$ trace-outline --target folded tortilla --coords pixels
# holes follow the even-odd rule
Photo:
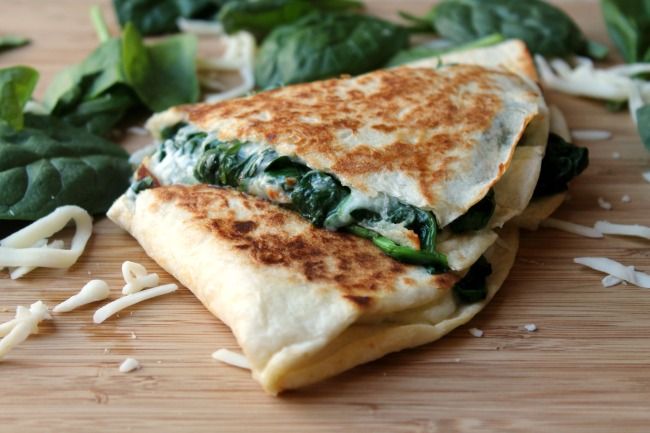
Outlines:
[[[516,229],[504,229],[485,255],[494,269],[487,281],[488,297],[483,302],[460,304],[451,289],[460,277],[451,273],[431,275],[421,267],[402,264],[384,255],[368,241],[351,235],[316,228],[295,213],[231,189],[195,185],[158,187],[140,192],[134,201],[124,195],[110,208],[109,217],[132,234],[151,257],[193,292],[205,306],[231,328],[251,366],[254,377],[269,394],[305,386],[391,352],[433,341],[472,318],[494,295],[505,279],[515,257],[518,235]]]

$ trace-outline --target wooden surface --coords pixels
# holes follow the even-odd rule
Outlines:
[[[650,242],[611,236],[595,241],[548,229],[523,234],[520,252],[512,273],[496,299],[475,320],[434,344],[394,354],[307,389],[275,398],[265,395],[247,372],[214,362],[209,355],[218,347],[237,348],[229,330],[202,307],[184,287],[174,294],[139,305],[97,327],[91,323],[93,306],[44,322],[41,334],[28,340],[0,363],[0,432],[180,432],[491,432],[650,432],[650,292],[630,286],[602,288],[599,274],[572,264],[575,256],[607,256],[650,272]],[[596,102],[552,94],[548,97],[565,111],[572,128],[603,128],[615,134],[610,141],[589,143],[592,165],[571,187],[571,200],[557,213],[557,217],[588,225],[602,218],[621,223],[650,224],[650,185],[642,179],[642,172],[650,169],[649,154],[644,150],[627,113],[611,114]],[[27,63],[42,71],[39,96],[59,68],[82,59],[97,43],[87,17],[88,1],[3,0],[1,7],[0,33],[17,33],[33,38],[33,46],[0,55],[0,67]],[[99,219],[86,252],[70,271],[37,270],[20,281],[11,281],[4,273],[0,280],[0,322],[13,317],[14,308],[41,299],[52,306],[79,289],[90,278],[106,279],[117,295],[122,283],[120,265],[124,259],[134,260],[163,275],[163,282],[174,281],[144,254],[136,242],[106,219]],[[608,43],[596,1],[555,2],[572,14],[590,37]],[[117,367],[127,355],[139,359],[144,368],[131,374],[119,374]],[[397,2],[368,0],[372,11],[391,15]],[[404,0],[398,7],[422,13],[431,2]],[[130,150],[147,141],[133,136],[124,138]],[[614,209],[606,212],[597,205],[598,196],[612,202]],[[540,329],[533,334],[520,330],[525,323],[535,323]],[[484,329],[484,338],[470,337],[468,327]],[[115,29],[107,0],[103,6]],[[631,197],[631,203],[620,202],[625,193]],[[611,153],[619,152],[622,158],[614,160]]]

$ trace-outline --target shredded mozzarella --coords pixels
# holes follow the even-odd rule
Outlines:
[[[159,282],[159,276],[155,273],[147,274],[145,267],[138,263],[126,261],[122,265],[122,272],[124,280],[127,284],[123,287],[122,292],[123,295],[127,295],[136,293],[144,289],[157,286]]]
[[[30,306],[28,309],[19,305],[16,309],[16,315],[14,319],[0,325],[0,337],[4,337],[0,341],[0,361],[9,352],[18,345],[27,339],[29,335],[38,333],[38,326],[40,322],[46,319],[51,319],[48,308],[42,301],[38,301]]]
[[[77,294],[72,296],[65,301],[52,308],[54,313],[60,313],[69,312],[84,305],[106,299],[110,293],[110,289],[107,283],[102,280],[91,280],[83,286],[81,290]]]
[[[480,338],[484,335],[484,333],[481,329],[475,328],[470,328],[468,331],[471,335],[475,337]]]
[[[594,226],[595,230],[605,234],[632,236],[641,237],[650,240],[650,227],[646,226],[638,225],[631,225],[617,224],[611,223],[607,221],[599,221]]]
[[[631,198],[630,196],[626,194],[621,197],[621,202],[626,203],[627,203],[631,202]]]
[[[548,218],[540,223],[540,226],[549,228],[553,228],[575,234],[591,238],[603,238],[603,234],[593,228],[573,223],[552,218]]]
[[[612,133],[608,131],[602,130],[573,129],[571,133],[572,138],[576,140],[591,141],[599,141],[608,140],[612,137]]]
[[[242,354],[223,348],[216,351],[212,354],[212,358],[227,364],[237,367],[250,370],[251,368],[250,364],[247,358]]]
[[[611,210],[612,208],[612,204],[601,197],[598,197],[598,203],[601,208],[607,210]]]
[[[30,266],[23,266],[19,267],[9,267],[10,274],[10,278],[15,280],[20,278],[37,268]],[[56,240],[48,243],[47,239],[43,239],[38,242],[31,247],[36,248],[64,249],[64,242],[61,240]]]
[[[642,288],[650,288],[650,275],[639,271],[635,271],[633,266],[624,266],[623,264],[607,258],[595,257],[583,257],[581,258],[575,258],[574,262],[590,268],[616,277]]]
[[[534,323],[529,323],[531,324],[527,324],[523,325],[523,329],[527,331],[528,332],[533,332],[537,331],[538,328],[537,327]]]
[[[650,171],[647,171],[642,174],[642,175],[644,179],[648,182],[650,182]]]
[[[76,262],[85,248],[86,244],[92,233],[92,218],[85,210],[77,206],[62,206],[46,216],[0,241],[0,268],[7,266],[14,267],[37,267],[68,268]],[[36,248],[30,247],[39,241],[48,238],[65,227],[71,219],[76,223],[76,231],[72,239],[70,249]]]
[[[141,367],[139,362],[137,359],[129,357],[124,360],[119,367],[119,371],[122,373],[128,373],[138,369]]]
[[[164,285],[145,290],[129,295],[124,296],[102,307],[96,311],[93,317],[94,323],[99,324],[103,322],[113,315],[122,310],[145,300],[173,292],[178,289],[176,284],[167,284]]]
[[[607,288],[610,287],[615,286],[621,283],[623,280],[619,278],[612,275],[606,275],[601,281],[602,285]],[[632,268],[632,272],[634,269],[634,267],[628,267],[629,268],[627,269]]]

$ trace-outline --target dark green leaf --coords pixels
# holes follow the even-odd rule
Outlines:
[[[104,213],[111,204],[128,186],[129,177],[131,172],[126,152],[108,141],[71,126],[56,118],[25,114],[25,129],[17,132],[8,126],[0,126],[0,219],[35,220],[49,213],[59,206],[69,204],[79,205],[92,213]]]
[[[258,38],[262,38],[276,27],[291,23],[313,11],[322,10],[327,10],[331,11],[353,9],[363,6],[360,1],[352,0],[322,0],[318,1],[310,0],[242,0],[238,1],[231,1],[225,4],[218,14],[218,20],[224,27],[227,33],[233,33],[240,30],[252,31]]]
[[[515,38],[524,40],[532,52],[552,57],[561,57],[576,53],[603,55],[602,47],[596,45],[590,46],[594,52],[588,53],[589,46],[585,37],[572,19],[558,8],[542,0],[444,0],[426,15],[431,19],[431,30],[456,43],[466,43],[491,34],[500,34],[507,38]]]
[[[15,129],[21,129],[23,126],[23,110],[25,105],[30,98],[38,80],[39,74],[35,69],[23,66],[18,66],[2,69],[0,69],[0,122],[5,121]]]
[[[540,176],[534,194],[535,197],[547,196],[567,190],[567,183],[585,170],[589,163],[588,151],[587,148],[579,147],[565,141],[558,135],[550,133],[548,144],[542,164]]]
[[[145,105],[153,111],[161,111],[173,106],[185,103],[197,102],[199,95],[199,87],[196,72],[196,38],[192,35],[179,35],[170,37],[150,47],[146,47],[134,26],[128,24],[124,31],[122,39],[122,56],[124,72],[130,85]]]
[[[496,207],[496,203],[493,189],[492,188],[483,199],[469,209],[465,214],[453,221],[450,225],[451,230],[456,233],[462,233],[470,231],[474,231],[482,229],[486,227],[493,214]]]
[[[408,42],[408,32],[403,28],[377,18],[363,15],[315,12],[289,25],[278,27],[264,40],[257,57],[255,67],[255,77],[258,87],[267,88],[283,85],[310,81],[347,74],[355,75],[379,68],[398,51],[406,47]]]
[[[606,109],[611,112],[618,112],[622,111],[626,109],[628,105],[628,101],[626,100],[610,100],[606,102]]]
[[[133,23],[137,30],[143,35],[151,35],[169,33],[178,31],[176,22],[179,17],[201,19],[211,19],[219,9],[224,0],[113,0],[113,4],[119,23],[124,28],[128,22]]]
[[[637,110],[636,115],[637,113],[638,130],[641,138],[647,150],[650,151],[650,103]]]
[[[31,42],[29,39],[20,36],[10,35],[6,35],[4,36],[0,36],[0,52],[9,50],[27,45]]]
[[[492,272],[492,268],[489,262],[483,256],[474,263],[468,272],[453,288],[455,294],[462,303],[475,303],[486,299],[487,295],[487,284],[486,279]]]
[[[386,66],[387,67],[394,67],[421,59],[433,57],[454,52],[459,52],[471,49],[485,47],[497,44],[504,41],[504,39],[501,35],[495,34],[465,44],[455,45],[442,49],[419,47],[409,49],[398,52],[394,57],[390,59]]]
[[[339,181],[330,175],[319,171],[310,171],[301,178],[295,187],[291,194],[292,208],[313,224],[319,227],[323,225],[324,220],[329,212],[336,207],[343,198],[349,194],[348,188],[342,186]]]
[[[627,63],[642,62],[650,62],[650,0],[601,0],[601,4],[603,13],[609,34],[614,43]]]

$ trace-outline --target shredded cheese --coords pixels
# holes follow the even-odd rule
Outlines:
[[[631,202],[631,198],[630,196],[626,194],[621,197],[621,202],[626,203],[627,203]]]
[[[107,283],[102,280],[91,280],[83,286],[79,293],[72,296],[65,301],[57,305],[53,309],[53,313],[60,313],[69,312],[84,305],[106,299],[110,293],[110,289]]]
[[[601,281],[602,285],[607,288],[610,287],[615,286],[621,283],[623,280],[612,275],[606,275]],[[632,268],[632,272],[634,269],[634,267],[628,267],[629,268],[627,269]]]
[[[471,335],[477,338],[481,338],[484,334],[485,333],[481,330],[477,328],[470,328],[468,331]]]
[[[250,364],[247,358],[242,354],[223,348],[216,351],[212,354],[212,358],[222,362],[239,368],[251,370]]]
[[[619,160],[621,158],[621,154],[618,152],[613,152],[612,154],[612,158],[616,160]]]
[[[128,373],[138,369],[141,367],[139,362],[137,359],[129,357],[124,360],[119,367],[119,371],[122,373]]]
[[[93,317],[94,323],[99,324],[103,322],[113,315],[124,309],[143,301],[173,292],[178,289],[176,284],[167,284],[164,285],[145,290],[129,295],[124,296],[102,307],[96,311]]]
[[[617,224],[611,223],[607,221],[599,221],[595,224],[594,228],[601,233],[606,234],[620,235],[642,237],[642,238],[650,240],[650,227],[646,226],[638,225],[631,225]]]
[[[612,208],[612,204],[601,197],[598,197],[598,205],[603,209],[607,210],[611,210]]]
[[[145,288],[148,288],[157,286],[159,282],[159,276],[155,273],[147,274],[145,267],[138,263],[126,261],[122,265],[122,274],[124,279],[127,284],[122,288],[122,294],[127,295],[139,292]]]
[[[10,278],[15,280],[20,278],[37,268],[30,266],[23,266],[19,267],[9,267],[10,274]],[[41,248],[64,249],[64,242],[61,240],[56,240],[48,243],[47,239],[43,239],[38,242],[31,247],[36,248]]]
[[[7,266],[12,267],[38,267],[67,268],[73,265],[81,255],[92,232],[92,218],[85,210],[77,206],[62,206],[46,216],[0,241],[0,268]],[[76,231],[72,239],[70,249],[37,248],[29,247],[44,239],[48,238],[65,227],[71,219],[76,223]]]
[[[607,258],[597,257],[584,257],[580,258],[575,258],[574,262],[590,268],[616,277],[642,288],[650,288],[650,275],[635,270],[633,266],[624,266],[623,264]]]
[[[534,323],[531,323],[523,325],[523,329],[527,331],[528,332],[533,332],[537,331],[538,328],[537,327]]]
[[[19,305],[16,309],[16,315],[14,319],[0,325],[0,337],[4,337],[0,341],[0,361],[9,352],[18,345],[27,339],[29,335],[38,333],[38,324],[45,319],[51,319],[48,308],[42,301],[38,301],[30,306],[28,309]]]
[[[642,174],[642,175],[644,179],[648,182],[650,182],[650,171],[647,171]]]
[[[559,220],[552,218],[548,218],[540,223],[540,226],[549,228],[553,228],[575,234],[591,238],[603,238],[603,234],[593,228],[565,221]]]
[[[591,141],[599,141],[608,140],[612,137],[612,133],[610,131],[600,130],[576,129],[573,129],[571,133],[572,138],[576,140]]]

